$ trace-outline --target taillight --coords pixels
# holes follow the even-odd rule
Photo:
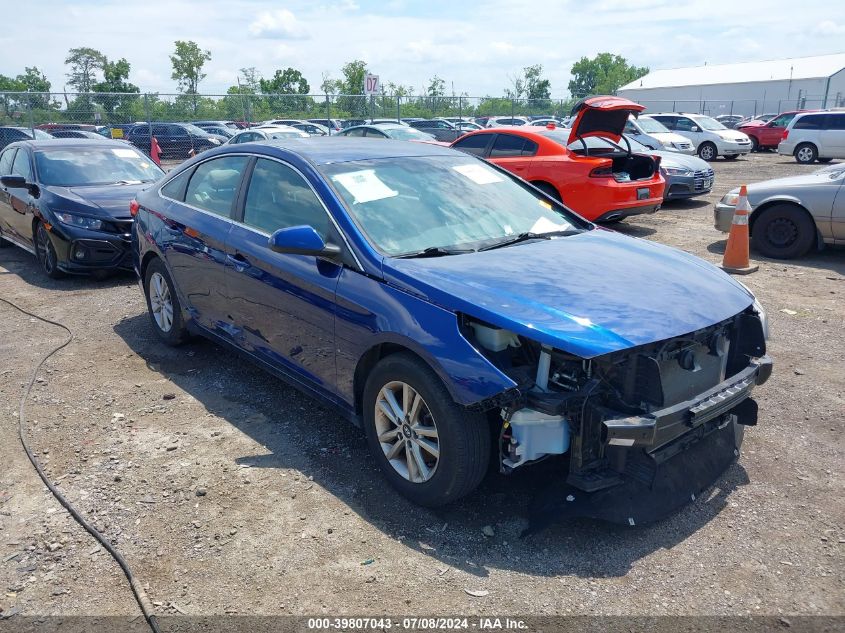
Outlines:
[[[785,129],[782,135],[781,141],[786,140],[787,140],[789,132]]]
[[[140,208],[140,204],[134,199],[132,199],[129,205],[130,215],[134,218],[137,214]]]
[[[592,170],[589,175],[591,177],[598,178],[609,177],[613,177],[612,166],[606,167],[598,167]]]

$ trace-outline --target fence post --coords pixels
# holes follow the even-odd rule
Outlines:
[[[331,106],[330,97],[328,93],[326,93],[325,96],[327,122],[329,129],[329,137],[332,133],[331,116],[330,117],[331,111]]]
[[[29,94],[29,90],[27,90],[27,106],[29,113],[30,131],[33,138],[35,138],[34,129],[34,118],[32,104],[31,95]]]
[[[462,96],[459,96],[459,103],[458,101],[459,109],[459,121],[462,121]]]
[[[396,94],[395,98],[396,98],[397,120],[399,123],[401,120],[401,96]]]
[[[513,98],[511,98],[511,118],[513,118],[515,114],[515,99]]]
[[[729,114],[732,115],[733,113],[734,102],[732,99],[730,107],[730,111]]]
[[[152,132],[152,128],[150,112],[148,97],[148,93],[144,93],[144,101],[145,115],[147,120],[149,136],[150,140],[150,147],[148,148],[148,152],[151,156],[152,148],[152,139],[153,137]]]

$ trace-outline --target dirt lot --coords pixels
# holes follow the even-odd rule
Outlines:
[[[760,409],[760,425],[747,431],[741,461],[730,468],[716,488],[668,520],[647,528],[620,528],[589,522],[560,524],[522,540],[526,506],[540,475],[529,472],[490,477],[479,491],[460,504],[435,512],[413,507],[387,488],[368,453],[361,433],[287,386],[212,344],[197,341],[175,351],[158,343],[148,321],[141,293],[133,278],[45,280],[31,255],[16,249],[0,250],[0,296],[70,326],[76,338],[49,362],[36,385],[29,412],[31,441],[52,478],[124,553],[161,614],[606,614],[845,614],[845,486],[842,421],[845,404],[845,250],[839,247],[790,263],[760,260],[760,272],[743,279],[769,310],[775,374],[756,394]],[[137,607],[116,564],[64,512],[37,479],[16,438],[16,410],[21,391],[38,358],[63,335],[0,304],[0,615],[137,614]],[[712,226],[712,203],[736,184],[812,170],[770,153],[716,164],[717,182],[713,195],[691,202],[670,204],[654,216],[627,221],[620,231],[683,248],[712,262],[719,261],[725,240]],[[464,590],[489,590],[485,597],[471,597]]]

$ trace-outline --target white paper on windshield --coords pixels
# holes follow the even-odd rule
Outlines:
[[[355,199],[355,203],[365,203],[397,196],[398,192],[391,189],[375,174],[374,170],[363,170],[345,173],[332,176],[332,180],[338,183],[346,189]]]
[[[566,230],[571,227],[565,224],[557,224],[545,217],[540,217],[531,228],[530,232],[539,234],[556,231]]]
[[[471,180],[475,183],[480,185],[489,184],[497,182],[501,182],[504,180],[495,171],[479,164],[468,164],[464,165],[453,166],[453,169]]]
[[[138,155],[133,149],[116,148],[111,151],[117,156],[123,158],[138,158]]]

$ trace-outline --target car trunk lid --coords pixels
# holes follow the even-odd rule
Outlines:
[[[598,96],[581,99],[573,108],[571,113],[574,118],[569,139],[570,143],[582,138],[592,136],[604,136],[619,142],[630,114],[636,116],[645,110],[644,106],[624,98],[612,96]]]

